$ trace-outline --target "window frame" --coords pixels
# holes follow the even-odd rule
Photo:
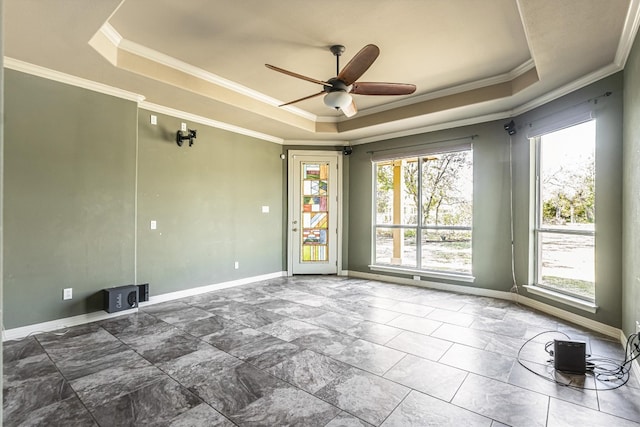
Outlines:
[[[424,225],[422,198],[423,194],[422,175],[423,158],[436,155],[467,151],[471,159],[471,178],[473,182],[473,145],[468,143],[445,146],[439,144],[435,146],[393,155],[372,156],[373,197],[372,214],[372,240],[371,263],[368,267],[372,270],[405,273],[415,273],[421,276],[456,280],[466,282],[473,282],[475,279],[473,275],[473,262],[470,263],[470,268],[468,272],[423,268],[422,253],[423,248],[422,239],[424,232],[438,230],[468,231],[471,235],[471,259],[473,260],[472,244],[473,240],[473,229],[472,218],[468,226],[450,225]],[[378,168],[382,162],[403,160],[417,158],[417,172],[418,202],[416,208],[416,224],[386,224],[377,222],[378,192]],[[377,233],[378,229],[403,230],[414,230],[416,243],[415,242],[416,263],[414,267],[404,265],[382,264],[376,264],[377,250]],[[472,188],[471,203],[473,213],[473,190]]]
[[[563,289],[545,284],[541,282],[542,270],[542,239],[545,234],[550,234],[593,237],[594,257],[596,244],[595,221],[593,230],[563,230],[543,225],[543,208],[541,174],[542,161],[541,157],[542,137],[548,134],[596,120],[590,113],[582,119],[564,123],[560,126],[545,128],[534,136],[528,138],[534,143],[534,170],[535,184],[533,236],[533,285],[526,288],[533,288],[535,293],[535,288],[539,288],[542,294],[553,297],[557,300],[565,300],[572,305],[582,307],[583,303],[592,312],[596,307],[595,290],[593,298],[567,291]],[[593,268],[595,273],[595,258]]]

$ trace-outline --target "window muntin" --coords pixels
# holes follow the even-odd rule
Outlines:
[[[418,156],[373,162],[376,180],[374,266],[388,266],[417,270],[471,275],[471,232],[473,173],[471,148],[452,151],[435,152]]]
[[[586,122],[545,134],[535,138],[537,153],[536,171],[537,183],[535,241],[536,246],[535,275],[536,285],[590,301],[595,301],[595,135],[596,123],[594,119]]]

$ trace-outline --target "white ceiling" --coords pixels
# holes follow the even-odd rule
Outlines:
[[[393,0],[310,1],[294,0],[99,0],[4,0],[5,66],[30,72],[37,66],[144,96],[143,107],[233,129],[283,143],[357,143],[448,126],[514,115],[622,69],[638,28],[640,0]],[[346,46],[341,66],[369,42],[380,47],[380,56],[359,81],[414,83],[418,89],[408,96],[354,96],[360,112],[350,120],[323,105],[321,96],[283,108],[279,104],[321,91],[321,86],[266,69],[265,62],[323,81],[335,76],[336,64],[328,46],[339,43]]]

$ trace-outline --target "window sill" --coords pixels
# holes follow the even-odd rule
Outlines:
[[[524,288],[530,293],[544,297],[591,313],[597,313],[598,306],[595,303],[584,300],[537,286],[533,285],[524,285]]]
[[[368,265],[369,269],[373,271],[378,271],[412,275],[417,276],[436,279],[455,280],[453,281],[473,283],[476,277],[467,274],[459,273],[439,272],[420,270],[403,267],[397,267],[377,265]]]

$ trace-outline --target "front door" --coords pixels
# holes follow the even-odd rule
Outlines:
[[[289,156],[289,257],[288,274],[334,274],[338,273],[339,231],[339,208],[340,199],[338,191],[339,184],[339,167],[342,160],[338,152],[328,152],[290,151]]]

